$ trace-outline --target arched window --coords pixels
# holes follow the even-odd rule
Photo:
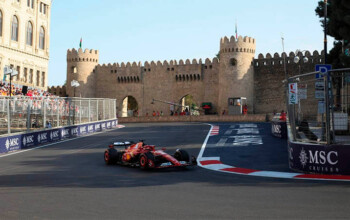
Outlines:
[[[40,49],[44,49],[45,47],[45,31],[43,27],[40,28],[39,39],[39,47]]]
[[[237,60],[235,58],[231,58],[230,61],[231,66],[236,66],[237,64]]]
[[[0,11],[0,36],[2,36],[2,28],[3,20],[2,15],[2,11]]]
[[[11,27],[11,39],[15,41],[18,41],[18,18],[15,16],[13,16]]]
[[[33,27],[31,22],[30,21],[28,22],[27,31],[26,41],[27,45],[28,45],[32,46],[33,42]]]

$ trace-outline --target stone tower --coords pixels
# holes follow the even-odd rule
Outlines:
[[[75,96],[78,97],[92,98],[95,97],[95,74],[94,70],[98,63],[99,55],[97,50],[91,50],[85,49],[85,52],[80,48],[78,51],[74,49],[67,51],[67,93],[69,97],[74,97],[74,89],[71,85],[71,80],[76,80],[79,82],[80,86],[75,89]]]
[[[218,105],[219,107],[218,112],[220,113],[224,110],[228,111],[228,99],[235,97],[247,97],[248,110],[251,114],[253,112],[254,82],[254,69],[253,62],[255,51],[256,46],[255,39],[248,37],[241,38],[243,37],[239,36],[237,40],[232,35],[230,39],[226,37],[222,38],[220,42],[220,50],[219,85],[219,96]]]

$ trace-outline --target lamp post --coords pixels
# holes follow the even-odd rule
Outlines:
[[[10,67],[6,66],[5,65],[4,71],[4,75],[9,75],[10,77],[10,98],[8,104],[8,134],[12,133],[11,132],[11,110],[10,105],[12,93],[12,76],[14,76],[18,75],[18,72]]]
[[[10,77],[10,99],[12,95],[12,76],[14,76],[18,75],[18,71],[14,69],[10,68],[12,67],[5,66],[4,71],[4,75],[9,75]]]
[[[299,51],[301,50],[297,50],[295,53],[296,55],[293,60],[294,62],[294,63],[298,64],[299,71],[299,75],[301,75],[303,71],[302,72],[301,61],[302,59],[303,63],[307,63],[308,62],[308,58],[302,53],[306,51],[307,50]],[[300,123],[301,107],[300,97],[298,94],[298,123]]]
[[[75,92],[76,88],[80,86],[79,82],[76,80],[72,80],[71,83],[71,85],[74,89],[74,94],[73,98],[75,98]],[[74,104],[73,117],[73,126],[75,123],[75,117],[76,105],[74,100]]]

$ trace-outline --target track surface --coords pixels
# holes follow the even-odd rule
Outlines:
[[[134,168],[114,166],[106,166],[103,161],[103,152],[109,142],[114,141],[146,139],[146,143],[167,147],[167,152],[172,152],[179,147],[187,149],[191,154],[198,155],[203,142],[210,128],[208,125],[200,124],[177,123],[169,124],[130,124],[125,128],[112,131],[6,157],[0,158],[0,219],[7,219],[193,219],[350,219],[350,184],[342,182],[329,182],[277,179],[255,177],[226,174],[199,168],[195,168],[188,170],[168,170],[149,172]]]

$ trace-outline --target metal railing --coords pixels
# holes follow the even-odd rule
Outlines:
[[[292,82],[297,90],[297,98],[295,104],[291,104],[289,99],[288,112],[289,121],[288,126],[289,137],[291,141],[298,142],[321,144],[350,144],[350,69],[340,69],[338,70],[332,70],[323,75],[318,72],[304,74],[289,78],[289,87]]]
[[[8,97],[0,96],[0,135],[2,135],[19,132],[27,132],[49,128],[59,127],[111,119],[116,118],[116,99],[80,98],[43,97],[32,97],[22,96]]]

